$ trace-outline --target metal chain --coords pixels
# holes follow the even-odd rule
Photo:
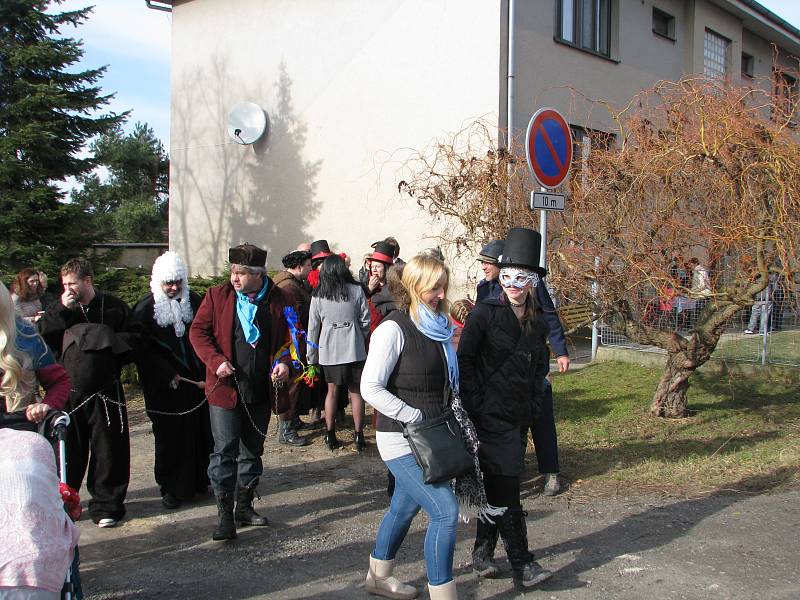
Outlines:
[[[161,411],[150,409],[145,406],[145,411],[150,414],[170,416],[184,416],[196,411],[208,402],[208,397],[219,384],[219,379],[210,392],[204,396],[203,400],[193,407],[185,411],[177,412]],[[116,401],[110,398],[101,392],[96,392],[87,398],[67,414],[71,415],[96,397],[98,397],[105,403],[109,403],[114,404],[120,407],[127,407],[127,403]],[[107,421],[110,426],[110,419],[107,413]],[[78,391],[74,389],[70,391]]]
[[[111,399],[100,391],[98,391],[88,397],[76,407],[66,413],[70,416],[93,399],[97,397],[104,402],[103,404],[106,415],[107,426],[111,427],[110,415],[108,411],[108,403],[110,403],[118,406],[121,428],[120,433],[124,432],[124,421],[122,412],[123,406],[127,411],[127,407],[126,403]],[[120,383],[118,379],[115,382],[115,389],[119,390]],[[74,392],[78,391],[73,388],[70,392]]]
[[[262,431],[256,424],[250,412],[246,402],[244,402],[235,372],[232,376],[238,393],[239,399],[238,401],[242,406],[252,426],[257,433],[263,437],[266,438],[268,434]],[[276,407],[280,388],[284,386],[284,381],[272,378],[272,382],[276,400]]]
[[[95,392],[68,413],[71,415],[96,397],[103,401],[106,411],[107,423],[110,427],[110,417],[108,413],[107,403],[116,404],[120,409],[120,417],[122,418],[121,411],[123,407],[128,408],[126,403],[113,400],[101,392]],[[209,393],[205,394],[203,399],[200,403],[188,410],[179,412],[157,411],[159,410],[149,409],[145,406],[145,411],[150,414],[169,416],[184,416],[196,411],[208,402],[209,396],[218,386],[222,381],[220,377]],[[252,426],[257,433],[266,439],[268,434],[264,432],[257,426],[253,417],[249,410],[246,402],[242,399],[242,394],[235,373],[232,376],[239,397],[239,401],[242,405],[247,416]],[[273,379],[272,381],[277,406],[277,402],[280,390],[286,383],[281,380]]]

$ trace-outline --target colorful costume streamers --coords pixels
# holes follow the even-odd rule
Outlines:
[[[294,381],[302,381],[310,387],[314,387],[314,385],[318,379],[318,368],[312,365],[307,365],[300,359],[299,344],[298,339],[305,339],[307,344],[312,346],[317,347],[314,343],[307,339],[306,333],[299,325],[299,319],[294,309],[287,305],[284,309],[284,315],[288,325],[290,339],[276,352],[273,363],[273,368],[286,356],[290,356],[293,368],[301,372]]]

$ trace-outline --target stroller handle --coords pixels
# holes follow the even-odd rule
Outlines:
[[[49,421],[48,425],[50,433],[53,437],[60,441],[64,440],[66,436],[66,429],[69,425],[71,421],[69,414],[62,411],[51,411],[45,419]]]
[[[52,437],[58,440],[64,440],[66,435],[66,429],[70,422],[70,417],[66,412],[55,410],[50,410],[41,423],[35,423],[28,420],[25,411],[23,410],[9,413],[3,412],[0,416],[0,428],[10,428],[37,432],[48,437]]]

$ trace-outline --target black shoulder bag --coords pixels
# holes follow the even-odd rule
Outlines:
[[[472,470],[474,465],[474,458],[469,452],[462,437],[460,426],[451,409],[447,407],[441,416],[427,419],[420,422],[403,425],[403,435],[408,441],[416,460],[423,472],[423,479],[426,484],[432,484],[454,479]]]

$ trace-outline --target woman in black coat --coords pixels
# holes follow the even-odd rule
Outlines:
[[[507,508],[494,524],[478,520],[472,567],[479,575],[491,577],[499,572],[491,561],[498,534],[502,537],[513,572],[515,585],[530,587],[548,579],[552,574],[537,563],[528,548],[526,523],[520,500],[520,477],[523,471],[523,449],[520,443],[520,428],[530,423],[542,396],[544,379],[549,367],[549,351],[546,343],[548,329],[542,319],[532,290],[545,270],[539,267],[540,235],[531,229],[515,228],[509,232],[504,252],[499,259],[503,292],[499,298],[488,298],[478,303],[467,319],[459,345],[460,390],[463,403],[476,428],[480,444],[479,456],[489,505]]]

